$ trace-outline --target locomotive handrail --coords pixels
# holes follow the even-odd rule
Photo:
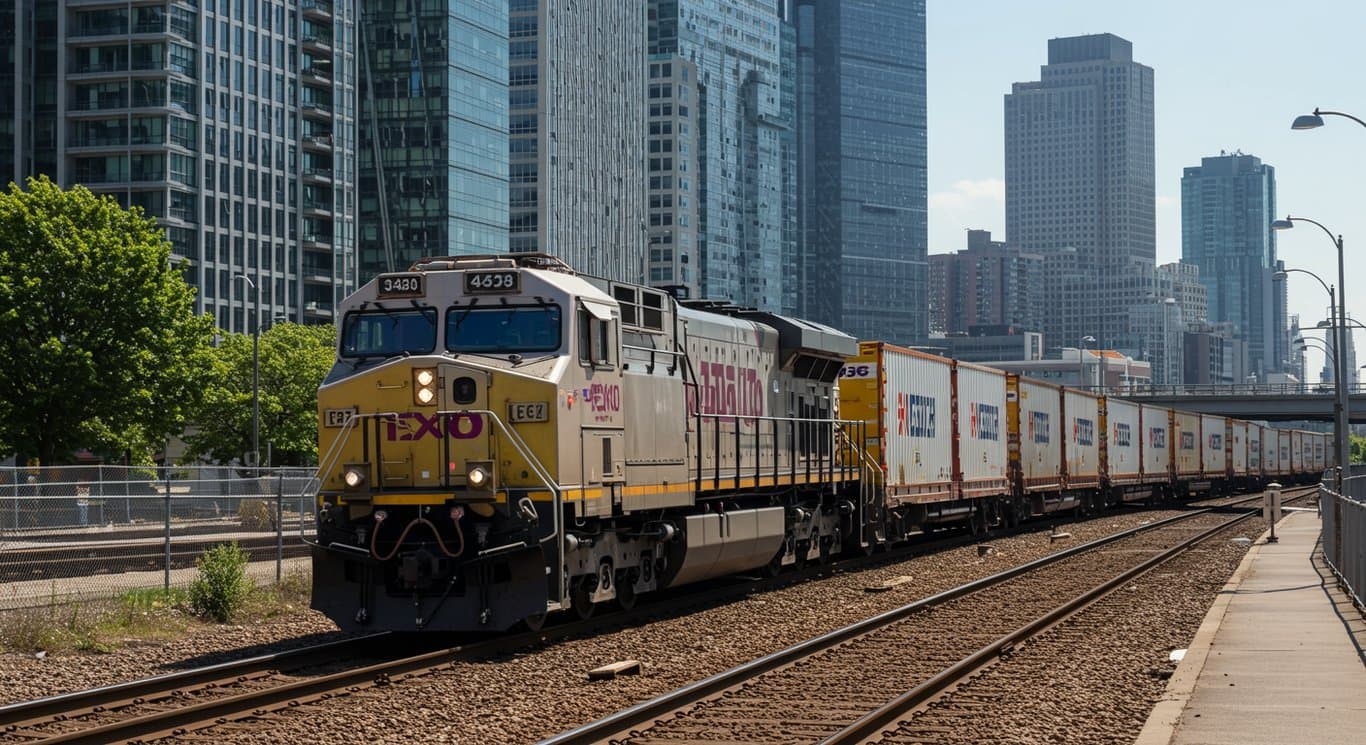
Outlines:
[[[819,455],[830,461],[828,469],[824,463],[818,464],[818,476],[824,477],[827,473],[833,477],[837,467],[842,473],[847,471],[848,465],[834,463],[836,450],[837,434],[843,427],[861,424],[861,420],[808,417],[784,417],[769,415],[746,415],[730,413],[702,413],[696,410],[693,414],[698,422],[698,443],[697,490],[701,491],[703,433],[700,426],[703,420],[711,420],[716,424],[713,441],[712,481],[719,490],[722,477],[720,459],[722,434],[720,424],[724,422],[735,422],[736,463],[732,478],[738,491],[742,470],[742,454],[740,424],[744,422],[773,422],[774,472],[776,477],[778,453],[777,442],[778,425],[784,423],[789,424],[789,467],[795,476],[797,470],[796,425],[816,425],[824,429],[819,438],[825,440],[824,447]],[[755,426],[755,458],[754,471],[757,485],[762,475],[762,463],[759,454],[758,440],[761,435],[760,427]],[[808,454],[804,459],[807,478],[811,476],[811,459]]]

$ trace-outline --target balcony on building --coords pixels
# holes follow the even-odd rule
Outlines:
[[[318,232],[310,232],[306,230],[301,237],[301,245],[305,250],[326,251],[330,252],[332,247],[332,236],[330,233]]]
[[[301,44],[304,51],[325,55],[330,55],[333,50],[332,46],[333,42],[330,31],[306,22],[304,33]]]
[[[304,16],[312,20],[317,20],[326,22],[332,20],[333,8],[333,3],[329,0],[302,0],[301,5],[301,10]]]
[[[331,87],[332,81],[331,60],[309,56],[305,57],[304,64],[300,70],[301,81],[306,85],[317,85]]]
[[[329,285],[333,284],[331,255],[330,254],[306,254],[303,259],[302,270],[302,278],[305,283],[321,285]]]
[[[304,303],[305,322],[330,321],[334,316],[332,304],[314,300]]]
[[[306,152],[329,153],[332,151],[333,143],[332,133],[324,128],[314,128],[316,129],[307,130],[303,137],[303,147]]]

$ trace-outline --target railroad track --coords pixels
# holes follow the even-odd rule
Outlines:
[[[514,634],[462,645],[438,647],[433,638],[378,634],[100,688],[0,707],[0,742],[81,743],[155,740],[246,718],[267,716],[272,712],[429,673],[458,661],[487,658],[576,636],[593,635],[733,600],[756,592],[789,586],[832,573],[874,567],[977,541],[977,537],[960,535],[914,545],[911,550],[839,560],[826,567],[814,566],[775,579],[727,581],[699,585],[608,616],[559,624],[537,632]]]
[[[163,544],[91,547],[71,546],[49,548],[45,547],[6,548],[0,561],[0,583],[7,582],[120,574],[125,572],[161,570],[165,567],[166,553]],[[226,541],[221,539],[207,540],[190,537],[172,540],[170,557],[171,569],[193,567],[197,558],[206,550]],[[274,536],[238,538],[239,547],[248,552],[251,561],[272,561],[276,558],[277,540]],[[285,538],[281,552],[284,559],[309,556],[309,547],[291,535]]]
[[[1232,516],[1225,514],[1232,506],[1261,499],[1260,495],[1234,500],[1127,531],[1066,550],[864,620],[731,669],[543,741],[542,745],[575,745],[598,742],[633,743],[706,740],[723,733],[728,741],[850,743],[871,740],[959,681],[1143,573],[1257,512],[1244,509]],[[1286,492],[1290,499],[1312,495],[1311,488]]]

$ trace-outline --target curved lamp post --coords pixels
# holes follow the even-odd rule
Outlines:
[[[1287,216],[1284,220],[1274,220],[1271,224],[1272,230],[1284,230],[1293,228],[1296,222],[1305,222],[1319,227],[1332,241],[1337,251],[1338,267],[1338,299],[1336,311],[1339,326],[1335,330],[1335,349],[1346,350],[1344,243],[1341,233],[1336,235],[1322,223],[1311,218]],[[1346,355],[1339,351],[1334,357],[1335,385],[1338,408],[1336,415],[1338,464],[1345,469],[1350,465],[1349,421],[1346,379]],[[1322,119],[1318,118],[1318,124],[1308,123],[1301,127],[1301,116],[1292,127],[1302,129],[1322,125]],[[1321,113],[1331,113],[1316,110],[1312,117],[1319,117]]]
[[[252,424],[252,461],[250,465],[253,469],[259,467],[259,351],[260,329],[260,294],[254,281],[245,274],[236,274],[233,279],[240,279],[250,285],[255,295],[255,306],[251,326],[253,330],[253,367]]]

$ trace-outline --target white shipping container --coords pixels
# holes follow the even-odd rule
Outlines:
[[[1064,395],[1063,411],[1065,422],[1065,452],[1069,489],[1099,485],[1099,397],[1090,394],[1066,388]]]
[[[1325,434],[1314,434],[1313,451],[1313,465],[1312,470],[1317,473],[1321,473],[1326,467],[1326,463],[1325,458],[1327,449],[1326,444],[1327,439]]]
[[[1169,410],[1162,407],[1144,404],[1141,408],[1141,421],[1143,430],[1142,453],[1142,478],[1145,483],[1157,483],[1166,482],[1170,479],[1172,435],[1170,431]]]
[[[1062,441],[1061,436],[1062,418],[1060,414],[1062,392],[1061,387],[1024,378],[1018,378],[1019,406],[1020,465],[1024,490],[1052,491],[1060,488],[1062,468]]]
[[[1000,370],[961,363],[957,363],[956,376],[958,415],[959,466],[961,471],[963,495],[1005,493],[1007,485],[1006,477],[1008,458],[1006,407],[1006,374]]]
[[[1294,465],[1294,456],[1292,431],[1287,430],[1280,430],[1277,437],[1278,443],[1278,469],[1277,473],[1284,476],[1293,473]]]
[[[1140,479],[1142,467],[1141,448],[1140,405],[1108,396],[1105,400],[1106,411],[1105,424],[1107,439],[1106,467],[1110,484],[1138,483]]]
[[[1243,477],[1248,474],[1249,436],[1249,424],[1244,420],[1229,419],[1229,430],[1231,434],[1231,447],[1228,466],[1232,476]]]
[[[1200,415],[1177,411],[1174,414],[1174,425],[1172,435],[1174,443],[1174,454],[1177,477],[1197,477],[1201,476]]]
[[[866,444],[886,473],[887,498],[891,503],[945,500],[952,497],[953,410],[951,392],[952,360],[911,351],[884,344],[864,343],[856,362],[868,366],[875,382],[841,380],[841,416],[875,422],[879,440]]]
[[[1227,418],[1215,415],[1203,414],[1201,418],[1201,431],[1202,453],[1201,458],[1203,475],[1208,478],[1222,478],[1226,476],[1228,463],[1227,452]]]
[[[1301,430],[1293,430],[1291,434],[1292,442],[1292,460],[1291,473],[1302,473],[1307,471],[1312,455],[1312,448],[1306,435],[1307,433]]]

